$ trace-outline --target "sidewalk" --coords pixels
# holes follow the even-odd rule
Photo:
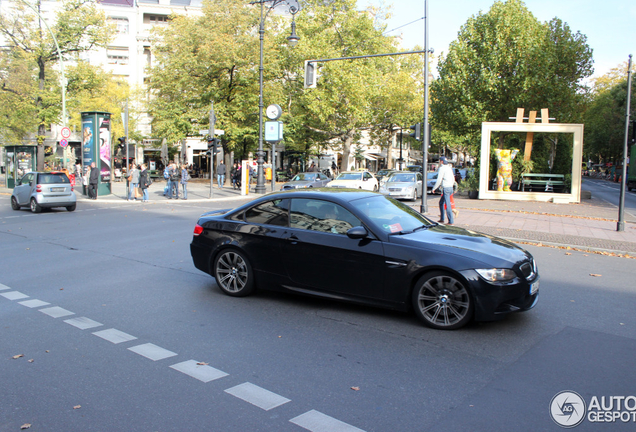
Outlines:
[[[457,226],[517,241],[614,253],[636,256],[636,216],[625,211],[625,229],[621,232],[617,232],[618,208],[595,197],[583,200],[578,204],[557,204],[541,202],[527,202],[469,199],[465,196],[455,195],[456,207],[460,212],[456,222]],[[239,190],[232,189],[231,184],[221,189],[214,185],[210,199],[210,180],[192,179],[188,186],[188,202],[197,202],[242,201],[228,204],[229,208],[258,197],[252,184],[249,195],[241,196]],[[119,203],[127,205],[135,205],[141,202],[127,202],[126,197],[126,182],[112,182],[112,194],[98,197],[97,203]],[[156,179],[150,189],[150,205],[161,205],[185,202],[168,199],[162,195],[166,182],[162,179]],[[426,215],[435,220],[439,219],[438,196],[432,196],[427,201],[428,211]],[[0,186],[0,199],[8,199],[11,193],[9,189]],[[78,193],[78,202],[95,202]],[[419,212],[421,200],[413,203],[406,202]],[[271,183],[266,184],[266,192],[271,192]],[[279,183],[275,189],[281,188]]]

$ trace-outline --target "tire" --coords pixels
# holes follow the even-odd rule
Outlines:
[[[35,198],[31,198],[30,204],[30,208],[33,213],[39,213],[42,211],[42,207],[38,204]]]
[[[76,203],[66,207],[66,210],[69,212],[75,211],[76,207]]]
[[[11,206],[13,210],[20,210],[20,208],[21,208],[16,199],[15,196],[12,196],[11,201]]]
[[[251,266],[244,254],[235,249],[225,249],[219,253],[214,262],[213,268],[214,276],[219,287],[225,294],[236,297],[243,297],[251,294],[254,290],[254,278]]]
[[[378,190],[378,186],[376,185],[374,185],[373,190],[373,192],[377,192]]]
[[[411,198],[411,201],[417,201],[417,190],[414,190]]]
[[[412,304],[418,318],[428,327],[445,330],[451,330],[460,328],[467,324],[473,317],[474,303],[469,292],[464,283],[451,274],[439,271],[424,274],[417,282],[412,294]]]

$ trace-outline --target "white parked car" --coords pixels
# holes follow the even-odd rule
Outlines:
[[[378,191],[378,181],[369,171],[350,171],[340,173],[336,179],[327,184],[327,187],[336,188],[341,188],[362,189],[370,191]]]
[[[390,175],[380,187],[380,191],[381,193],[397,199],[409,199],[414,201],[422,195],[422,174],[419,172],[404,172],[398,171]]]

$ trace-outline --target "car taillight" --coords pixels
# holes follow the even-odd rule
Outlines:
[[[41,193],[42,191],[42,185],[38,184],[36,184],[36,192],[37,192]]]
[[[194,230],[194,236],[199,236],[203,231],[203,227],[198,224],[196,224]]]

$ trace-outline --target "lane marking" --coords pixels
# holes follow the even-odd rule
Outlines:
[[[190,360],[179,363],[169,366],[173,369],[183,373],[201,381],[205,383],[228,376],[228,374],[220,370],[214,368],[208,365],[199,365],[196,360]]]
[[[90,319],[86,317],[78,317],[74,318],[63,321],[82,330],[98,327],[104,325],[100,323]]]
[[[291,401],[291,400],[253,384],[247,382],[225,390],[225,392],[254,405],[266,411],[267,411],[282,405]]]
[[[147,344],[138,345],[127,349],[154,361],[156,361],[175,356],[178,354],[160,347],[151,343],[145,343]]]
[[[10,300],[16,300],[26,298],[30,297],[29,296],[17,291],[11,291],[4,293],[0,293],[0,295]]]
[[[4,290],[8,290],[11,289],[11,288],[5,285],[1,284],[0,285],[0,291]]]
[[[365,431],[326,415],[315,410],[311,410],[290,420],[291,422],[312,432],[363,432]]]
[[[71,315],[74,315],[75,313],[62,308],[57,306],[56,306],[48,308],[42,309],[39,310],[39,311],[54,318],[58,318]]]
[[[137,339],[138,338],[128,334],[112,328],[96,332],[92,334],[115,344],[117,344]]]
[[[38,299],[31,299],[33,300],[28,300],[20,302],[18,303],[20,304],[30,308],[34,308],[49,305],[50,303],[42,301]]]

